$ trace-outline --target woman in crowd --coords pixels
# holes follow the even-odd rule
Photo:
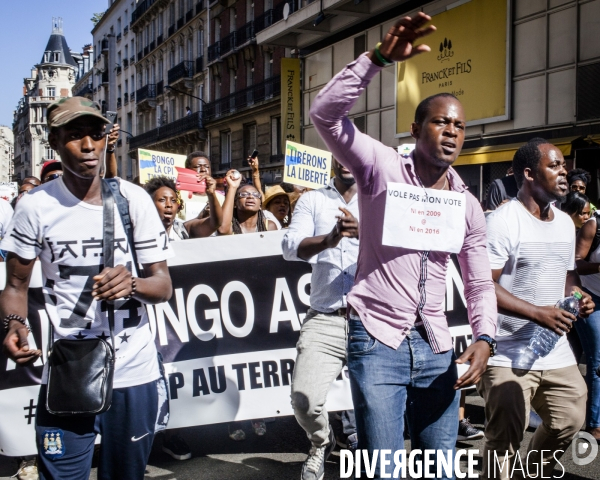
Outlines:
[[[567,175],[567,182],[568,182],[570,191],[585,194],[587,186],[591,182],[591,177],[590,173],[583,169],[579,168],[576,168],[569,171]]]
[[[291,212],[290,197],[281,186],[277,185],[267,190],[267,192],[264,197],[263,205],[263,209],[273,215],[273,216],[278,222],[281,228],[287,228],[291,221]]]
[[[573,191],[568,194],[565,203],[561,205],[562,210],[570,216],[575,224],[576,230],[579,230],[590,217],[591,213],[590,208],[590,203],[586,195]]]
[[[219,235],[243,234],[250,233],[277,230],[277,227],[274,221],[267,219],[262,209],[262,196],[259,190],[251,185],[241,185],[242,177],[234,178],[233,170],[230,170],[225,177],[225,182],[227,186],[227,191],[225,201],[223,205],[223,222],[221,226],[218,230]]]
[[[215,196],[216,186],[216,181],[210,176],[203,177],[207,187],[206,192],[210,209],[210,215],[204,219],[201,213],[198,218],[184,222],[177,218],[177,214],[182,206],[182,201],[179,192],[176,188],[175,181],[161,175],[150,180],[143,186],[153,199],[170,241],[192,238],[199,238],[208,237],[220,227],[223,220],[223,213],[220,205]]]
[[[588,388],[588,396],[586,420],[588,430],[600,443],[600,376],[598,375],[600,364],[600,227],[598,217],[595,213],[580,229],[577,235],[576,248],[576,255],[577,271],[580,276],[584,290],[590,294],[596,306],[594,312],[587,318],[580,318],[575,323],[575,327],[584,350],[586,358],[586,381]]]
[[[275,223],[265,217],[262,208],[262,195],[253,185],[241,185],[242,179],[238,172],[230,169],[225,176],[225,182],[227,189],[223,210],[223,224],[218,230],[218,235],[234,235],[277,230]],[[236,441],[243,441],[246,437],[242,422],[232,422],[227,425],[230,438]],[[264,436],[266,432],[266,425],[263,419],[250,421],[256,436]]]

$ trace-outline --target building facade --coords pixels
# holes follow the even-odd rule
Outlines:
[[[13,181],[13,168],[14,146],[14,138],[12,128],[5,126],[0,126],[0,182],[8,182]]]
[[[72,89],[73,96],[81,96],[93,100],[93,81],[94,49],[93,44],[88,44],[83,47],[82,54],[76,57],[75,59],[78,65],[78,70],[76,76],[76,82]]]
[[[78,69],[78,64],[68,46],[63,33],[61,18],[53,18],[52,32],[39,64],[32,69],[30,77],[24,79],[23,95],[14,113],[13,132],[15,141],[14,164],[14,174],[17,181],[31,175],[39,177],[42,166],[45,161],[58,158],[57,154],[50,147],[48,143],[48,133],[46,125],[46,110],[50,104],[62,98],[71,96],[73,87]]]
[[[475,195],[483,200],[490,182],[505,175],[517,147],[533,137],[544,137],[559,146],[568,159],[568,164],[587,169],[599,180],[600,151],[597,141],[600,137],[600,91],[597,80],[600,73],[600,45],[596,33],[600,27],[600,0],[529,0],[508,2],[507,47],[508,119],[468,127],[463,153],[456,162],[456,168]],[[320,148],[325,146],[311,123],[308,113],[315,97],[328,81],[348,63],[365,51],[372,49],[398,18],[422,10],[431,16],[467,3],[448,0],[409,2],[398,0],[326,0],[322,1],[283,0],[275,5],[287,4],[288,17],[277,22],[257,35],[258,45],[282,46],[295,49],[301,58],[303,75],[303,143]],[[358,100],[349,115],[359,129],[391,147],[414,142],[410,136],[396,136],[396,67],[387,67],[377,76]],[[594,203],[600,192],[596,179],[594,184],[587,188]]]
[[[115,149],[119,176],[131,180],[137,175],[137,160],[129,154],[131,138],[135,136],[137,132],[135,92],[137,78],[135,65],[136,59],[135,53],[137,44],[136,34],[132,32],[130,21],[132,14],[136,8],[136,2],[132,0],[108,0],[108,8],[92,30],[93,42],[93,65],[90,72],[85,73],[92,86],[92,98],[101,105],[104,113],[111,111],[117,114],[115,122],[121,126],[121,134]],[[81,83],[81,88],[85,89],[85,79]]]

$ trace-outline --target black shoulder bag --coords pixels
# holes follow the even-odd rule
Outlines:
[[[114,305],[110,302],[105,302],[109,325],[111,344],[101,338],[80,340],[62,339],[52,343],[53,336],[51,324],[48,366],[48,377],[46,406],[49,413],[62,416],[89,416],[102,413],[109,409],[112,399],[113,380],[115,359],[114,346]],[[115,200],[108,182],[102,180],[103,220],[104,231],[103,238],[103,251],[104,267],[114,267],[114,210]]]

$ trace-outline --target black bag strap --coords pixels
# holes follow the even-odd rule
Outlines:
[[[596,211],[592,217],[596,223],[596,232],[594,237],[590,248],[585,258],[586,262],[590,262],[591,256],[596,250],[600,245],[600,220],[599,216]]]
[[[112,191],[107,182],[101,179],[102,185],[103,219],[103,258],[104,268],[114,268],[114,235],[115,231],[114,218],[114,210],[115,200]],[[108,315],[108,319],[111,341],[113,349],[115,348],[114,333],[114,303],[111,301],[104,301]]]
[[[129,210],[129,202],[122,194],[120,190],[120,183],[118,179],[114,178],[103,179],[103,183],[106,183],[112,193],[117,206],[126,235],[132,254],[133,259],[138,276],[142,276],[143,269],[140,268],[137,258],[137,254],[134,243],[133,231],[134,231]]]

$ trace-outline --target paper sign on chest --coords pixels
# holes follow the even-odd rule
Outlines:
[[[400,183],[388,182],[386,192],[386,201],[382,245],[391,246],[421,251],[438,251],[452,253],[459,253],[462,248],[465,232],[466,197],[464,193],[442,190],[426,189],[412,185]]]

